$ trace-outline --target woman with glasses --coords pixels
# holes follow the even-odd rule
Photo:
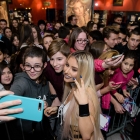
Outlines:
[[[47,66],[47,60],[46,53],[41,48],[35,47],[29,47],[31,48],[27,48],[24,54],[23,61],[23,72],[19,73],[16,74],[12,85],[10,89],[16,95],[28,97],[33,98],[38,98],[42,100],[44,100],[44,109],[48,106],[52,105],[51,104],[50,94],[49,85],[45,77],[43,72],[45,67]],[[26,120],[20,119],[22,120],[17,119],[14,125],[14,130],[12,131],[16,130],[16,132],[20,132],[15,136],[17,139],[21,139],[20,131],[21,132],[22,132],[25,139],[38,139],[40,140],[49,139],[51,140],[49,133],[50,129],[49,122],[47,118],[45,117],[44,116],[42,122],[34,122]],[[15,134],[13,131],[13,135]]]
[[[88,41],[86,32],[81,28],[78,27],[74,29],[71,34],[69,40],[69,45],[71,49],[71,52],[80,51],[78,50],[83,50],[87,49],[87,47]]]

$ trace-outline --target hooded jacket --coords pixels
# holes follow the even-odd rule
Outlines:
[[[33,98],[37,98],[41,99],[46,100],[49,106],[51,105],[51,101],[50,96],[49,86],[48,81],[46,85],[38,84],[33,80],[31,80],[29,76],[25,73],[27,72],[20,72],[22,73],[17,73],[15,76],[13,84],[11,86],[10,90],[14,92],[15,95],[23,96]],[[40,136],[40,140],[46,138],[48,138],[47,133],[49,133],[50,129],[48,118],[44,115],[42,121],[40,122],[35,122],[27,120],[21,119],[16,119],[16,120],[11,122],[11,125],[9,125],[9,128],[11,128],[9,131],[11,132],[12,130],[12,135],[16,134],[17,139],[24,135],[24,138],[26,135],[27,139],[29,139],[28,134],[31,135],[31,134],[35,135],[37,134],[43,137],[41,138]],[[19,133],[14,133],[17,132],[18,132],[19,130]],[[20,133],[22,134],[20,137]],[[33,138],[32,136],[31,139]]]

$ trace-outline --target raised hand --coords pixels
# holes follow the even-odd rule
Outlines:
[[[74,79],[75,85],[76,83],[77,88],[74,92],[74,95],[77,101],[80,105],[85,104],[89,103],[88,102],[88,99],[85,88],[84,82],[81,76],[80,75],[81,83],[78,83],[76,79]]]

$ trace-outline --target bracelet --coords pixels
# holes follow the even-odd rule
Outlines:
[[[101,94],[99,89],[96,93],[99,99],[101,96],[103,95]]]
[[[90,115],[89,110],[89,104],[85,104],[83,105],[79,105],[79,116],[81,117],[85,117]]]

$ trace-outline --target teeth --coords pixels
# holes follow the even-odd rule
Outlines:
[[[65,78],[70,79],[71,77],[67,75],[65,75]]]

